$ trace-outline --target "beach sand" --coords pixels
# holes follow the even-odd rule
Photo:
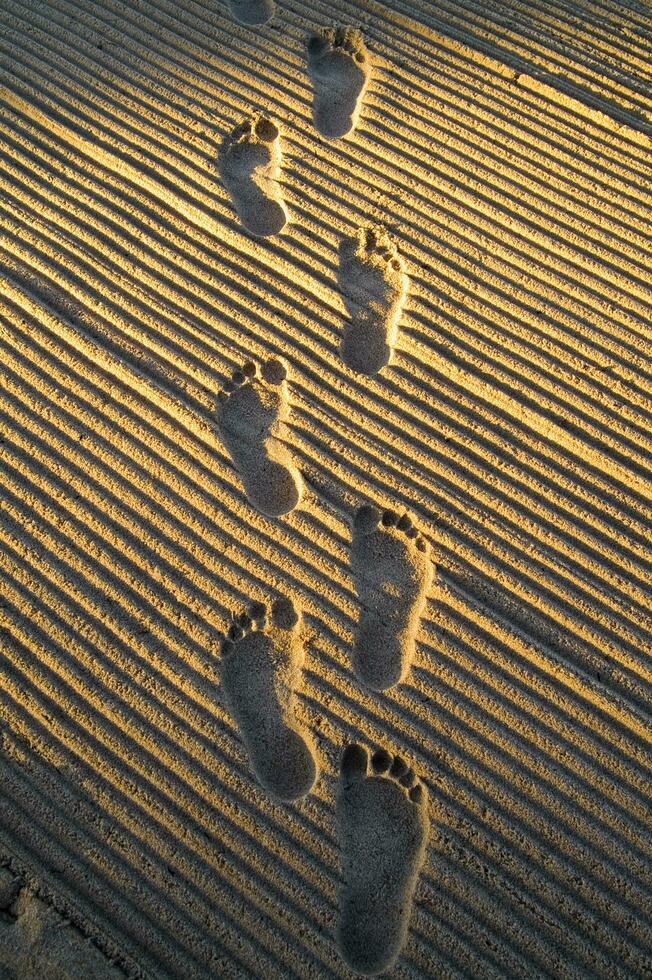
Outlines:
[[[382,971],[391,978],[642,978],[652,972],[650,699],[652,630],[652,334],[650,329],[651,27],[645,4],[572,2],[352,0],[5,0],[0,13],[0,977],[341,978]]]

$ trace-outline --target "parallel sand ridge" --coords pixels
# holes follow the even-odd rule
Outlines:
[[[645,235],[649,233],[649,147],[643,133],[516,73],[406,17],[407,4],[284,3],[276,19],[254,33],[234,24],[225,6],[145,0],[133,6],[57,0],[36,5],[11,0],[0,39],[2,119],[0,237],[2,421],[0,845],[18,867],[129,971],[162,976],[350,976],[336,948],[340,862],[335,819],[339,753],[349,741],[385,745],[408,760],[429,788],[431,832],[406,948],[391,976],[642,976],[649,968],[649,772],[650,502],[650,356]],[[280,593],[293,597],[310,632],[298,711],[319,755],[320,779],[310,797],[286,807],[262,794],[219,686],[221,637],[233,611]],[[418,637],[415,666],[400,688],[375,696],[356,683],[350,657],[358,611],[350,559],[352,513],[368,501],[417,515],[439,569]],[[215,426],[216,394],[241,365],[279,356],[290,366],[288,448],[305,481],[301,503],[287,519],[269,520],[251,507]],[[369,223],[386,225],[404,257],[411,284],[391,365],[374,378],[354,375],[342,365],[340,349],[347,312],[336,282],[341,241]],[[244,233],[217,172],[217,149],[225,135],[254,112],[266,112],[283,126],[283,195],[291,218],[281,237],[255,241]],[[358,16],[374,66],[355,137],[336,144],[316,136],[304,44],[309,31]]]
[[[649,55],[652,44],[652,25],[647,4],[638,0],[604,0],[599,4],[585,2],[569,3],[564,0],[507,0],[497,5],[490,0],[442,0],[435,6],[427,0],[392,0],[393,17],[409,17],[412,24],[421,24],[465,43],[470,35],[477,50],[496,58],[517,72],[525,72],[596,109],[604,111],[613,119],[652,135],[652,71]]]

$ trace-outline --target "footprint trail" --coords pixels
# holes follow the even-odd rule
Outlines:
[[[290,410],[287,388],[287,366],[279,358],[271,358],[259,368],[253,361],[247,362],[242,369],[234,372],[231,380],[217,396],[217,425],[219,433],[241,478],[250,503],[263,513],[273,517],[285,515],[296,507],[302,495],[303,481],[281,439]]]
[[[229,4],[233,17],[240,23],[250,26],[257,26],[266,23],[273,15],[275,11],[275,4],[274,0],[229,0]]]
[[[353,575],[360,603],[359,621],[352,656],[354,672],[360,682],[376,691],[387,690],[400,682],[408,671],[414,656],[416,632],[433,576],[430,546],[406,514],[400,517],[392,511],[381,512],[373,506],[363,504],[354,515],[351,558]]]
[[[341,353],[345,364],[353,371],[369,376],[376,374],[390,362],[397,339],[399,323],[409,288],[409,282],[403,261],[399,255],[395,244],[383,228],[360,228],[355,239],[345,239],[340,246],[338,283],[350,317],[345,329],[341,345]]]
[[[424,857],[429,825],[426,789],[403,760],[382,749],[373,754],[370,771],[368,751],[357,743],[347,747],[342,756],[337,818],[342,858],[343,880],[340,907],[339,945],[342,956],[350,968],[360,974],[375,975],[389,969],[398,958],[407,936],[415,886]]]
[[[222,647],[221,683],[230,709],[242,735],[254,773],[262,786],[274,796],[287,800],[297,799],[309,793],[317,777],[317,766],[313,749],[307,736],[298,723],[295,714],[295,693],[300,677],[305,655],[301,631],[301,619],[290,600],[282,598],[274,601],[269,612],[263,603],[254,602],[232,625]]]
[[[237,213],[244,227],[257,237],[268,237],[279,233],[286,224],[288,217],[280,185],[282,155],[280,145],[280,131],[275,122],[265,116],[256,116],[241,123],[224,139],[218,155],[218,166],[222,180],[232,200]]]
[[[327,138],[341,138],[353,131],[357,123],[364,94],[370,78],[370,60],[360,32],[353,29],[339,28],[335,30],[328,29],[312,36],[308,42],[307,51],[308,69],[314,89],[313,112],[314,124],[320,134]]]

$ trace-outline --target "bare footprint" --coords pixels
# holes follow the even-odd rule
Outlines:
[[[415,886],[425,853],[429,824],[426,789],[403,760],[382,749],[373,754],[370,773],[368,751],[357,743],[347,747],[342,756],[340,790],[337,811],[344,881],[341,897],[339,944],[344,961],[357,973],[375,975],[389,969],[399,956],[407,935]]]
[[[317,768],[313,749],[306,735],[297,724],[294,706],[295,692],[304,661],[304,649],[300,626],[300,618],[290,600],[283,598],[272,603],[270,619],[265,605],[255,602],[234,621],[222,646],[221,683],[232,714],[239,728],[250,758],[252,768],[261,785],[275,796],[288,800],[296,799],[309,793],[316,779]]]
[[[256,26],[266,23],[273,15],[275,11],[275,4],[274,0],[229,0],[229,2],[232,14],[237,21],[243,24],[251,26]]]
[[[363,96],[370,77],[370,61],[360,32],[354,29],[339,28],[335,30],[328,29],[312,36],[307,45],[308,69],[314,88],[313,117],[316,128],[321,135],[328,138],[340,138],[352,132],[357,123]]]
[[[218,155],[218,165],[222,179],[242,223],[254,236],[263,237],[278,234],[286,224],[288,217],[280,186],[281,164],[280,131],[275,122],[263,116],[256,116],[243,122],[225,137]]]
[[[350,317],[341,344],[341,353],[345,364],[355,372],[370,376],[375,374],[390,362],[397,337],[399,323],[409,286],[404,264],[393,241],[383,228],[361,228],[355,239],[346,239],[341,243],[338,276],[338,283]]]
[[[419,532],[406,514],[400,517],[392,511],[382,513],[373,506],[364,504],[358,509],[354,517],[352,547],[352,570],[360,602],[360,612],[356,639],[352,656],[354,672],[360,682],[377,691],[387,690],[401,681],[409,669],[414,656],[416,634],[428,591],[432,583],[433,569],[429,543]]]
[[[287,366],[279,358],[271,358],[259,368],[253,361],[247,362],[242,369],[235,371],[230,382],[217,394],[217,425],[221,437],[243,482],[248,499],[257,509],[269,516],[278,517],[288,513],[296,507],[302,495],[303,481],[280,437],[290,412],[287,388]]]

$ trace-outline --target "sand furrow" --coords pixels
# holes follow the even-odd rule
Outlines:
[[[419,433],[420,438],[422,439],[423,437],[423,431]]]
[[[558,427],[550,426],[551,430],[554,432],[558,431]],[[628,479],[624,477],[622,478],[623,482],[627,483]],[[629,482],[632,482],[633,477],[631,475],[629,478]],[[644,486],[645,484],[645,480],[642,485]],[[101,311],[102,307],[100,307]]]
[[[596,400],[596,396],[602,392],[593,385],[593,392],[590,392],[588,403],[594,407],[593,418],[599,417],[601,413],[606,424],[612,430],[619,428],[623,431],[623,425],[624,421],[619,425],[617,417],[611,413],[608,414],[600,412],[600,405],[598,400]],[[523,354],[528,356],[526,361],[525,356],[512,360],[510,377],[513,379],[517,370],[520,376],[528,377],[530,366],[532,359],[532,346],[528,345],[527,347],[523,347]],[[642,440],[646,442],[646,434],[643,427],[644,421],[644,417],[639,413],[639,421],[638,432],[634,420],[630,412],[630,417],[627,421],[627,434],[638,441]],[[576,390],[581,389],[581,381],[578,386],[577,374],[569,375],[569,380],[566,385],[566,390],[563,394],[569,393],[571,390],[570,380],[574,380]],[[575,414],[574,418],[581,419],[584,424],[584,428],[591,431],[586,421],[587,415],[583,413],[581,414]],[[550,368],[548,372],[552,381],[553,376],[551,372],[553,365],[556,366],[554,361],[550,363]],[[559,386],[560,380],[559,376],[564,369],[557,370],[557,386]],[[594,430],[599,432],[603,439],[606,429]],[[496,346],[495,348],[484,348],[492,353],[498,350]],[[131,285],[132,295],[137,291],[137,287]],[[138,310],[140,322],[144,322],[142,314]],[[573,424],[572,420],[573,416],[567,419],[568,424]],[[97,259],[94,255],[94,267],[97,267]],[[560,397],[556,404],[561,405]],[[90,272],[87,277],[92,280]],[[483,349],[481,342],[479,350]],[[163,309],[163,316],[167,311]],[[536,363],[536,354],[534,358]],[[14,207],[14,211],[18,210]],[[552,402],[553,406],[556,403]]]
[[[80,733],[87,729],[95,746],[95,756],[89,757],[89,772],[101,772],[108,785],[124,792],[128,786],[137,794],[156,822],[161,821],[163,827],[173,825],[178,835],[179,808],[174,801],[186,796],[184,805],[188,806],[187,847],[194,843],[201,855],[201,838],[219,831],[219,839],[225,852],[238,852],[242,867],[249,861],[258,862],[257,835],[260,826],[248,820],[236,809],[217,818],[215,812],[216,791],[229,792],[229,773],[226,779],[208,781],[203,770],[186,772],[178,755],[166,753],[166,742],[161,742],[161,758],[152,754],[151,746],[156,744],[155,736],[145,728],[140,731],[135,718],[128,726],[116,713],[112,699],[84,698],[64,696],[68,708],[69,724],[77,727]],[[59,700],[68,685],[56,678],[56,651],[44,657],[42,670],[33,677],[35,696],[46,699],[54,694]],[[312,882],[300,880],[290,867],[285,870],[294,880],[306,915],[318,914],[319,905],[315,898],[323,899],[324,871]],[[118,721],[129,733],[128,764],[119,764],[115,752],[117,728],[114,723]],[[208,864],[195,855],[193,876],[205,888],[210,888],[210,872],[215,860],[212,854]],[[71,738],[77,752],[82,752],[83,740],[78,737],[62,738],[65,727],[49,717],[49,726],[55,739],[70,744]],[[149,835],[149,848],[156,848],[156,835]],[[47,653],[36,643],[42,656]],[[82,783],[91,788],[86,776]],[[152,799],[158,798],[158,810]],[[196,799],[196,804],[190,805],[190,799]],[[16,670],[22,670],[17,660]],[[332,893],[332,886],[326,889]]]
[[[598,271],[598,267],[585,253],[580,266],[575,259],[575,275],[581,281],[588,275],[592,280],[597,276],[596,282],[599,282],[599,288],[609,296],[613,296],[613,287],[611,281]],[[486,201],[480,211],[476,202],[469,196],[468,201],[474,220],[482,224],[485,220],[485,213],[490,215],[501,224],[500,211],[494,206],[488,206]],[[532,239],[531,228],[526,224],[520,230],[518,225],[510,218],[510,226],[524,242],[526,239],[532,248]],[[556,263],[556,254],[559,250],[559,242],[555,242],[554,252],[546,248],[543,242],[537,247],[542,248],[548,262]],[[181,174],[179,167],[171,156],[170,161],[175,170],[170,172],[170,179],[177,180]],[[630,281],[628,292],[628,304],[633,304],[635,294],[632,289],[636,290],[635,284]],[[104,142],[114,141],[115,121],[110,134],[107,128],[104,132]],[[460,188],[449,181],[448,184],[451,192],[459,196]],[[130,153],[134,153],[136,148],[134,140],[129,140]],[[147,150],[147,145],[140,137],[135,140]],[[197,196],[197,179],[194,179],[194,195]],[[156,153],[160,169],[160,146]],[[441,189],[446,191],[446,185],[442,180]],[[523,233],[527,228],[527,236]],[[61,109],[55,109],[59,114]],[[183,168],[184,174],[188,168]]]
[[[18,803],[29,808],[35,819],[33,848],[46,853],[47,844],[38,832],[44,824],[52,834],[66,842],[70,856],[60,857],[59,874],[80,870],[92,880],[91,888],[97,888],[95,865],[104,869],[107,881],[103,905],[108,914],[123,931],[134,933],[146,951],[154,943],[157,960],[150,967],[155,974],[173,975],[182,968],[198,980],[205,975],[206,968],[220,970],[220,961],[235,965],[253,977],[256,959],[261,957],[273,976],[283,976],[277,965],[266,956],[263,944],[259,940],[251,952],[243,957],[244,938],[241,927],[230,942],[222,926],[222,958],[201,930],[187,921],[171,891],[175,886],[174,878],[164,864],[145,859],[139,867],[121,853],[122,849],[109,839],[109,847],[105,848],[92,836],[79,827],[79,817],[73,822],[67,816],[71,801],[63,799],[57,809],[52,804],[43,806],[44,793],[51,787],[42,778],[33,789],[15,790]],[[21,726],[17,717],[13,722],[24,737],[29,738],[32,733]],[[143,884],[144,866],[151,877],[152,885]],[[148,920],[167,924],[162,927],[150,926]],[[134,915],[133,907],[149,914]],[[217,914],[212,919],[223,922],[224,916]],[[62,792],[54,780],[54,791]],[[111,826],[107,820],[105,835]],[[45,754],[48,765],[54,764]],[[130,927],[130,919],[138,920]]]
[[[85,775],[84,782],[84,786],[87,792],[91,792],[95,788],[91,785],[92,783],[92,779],[89,775]],[[68,765],[65,765],[66,770],[72,774],[75,770],[80,764],[79,762],[74,762],[71,767],[70,761],[66,760]],[[169,874],[165,874],[165,870],[162,868],[159,874],[163,874],[165,882],[169,881]],[[113,812],[116,808],[115,802],[112,802],[110,809]],[[107,802],[105,791],[104,794],[100,792],[100,795],[104,798],[105,806]],[[122,833],[128,833],[127,829],[122,829]],[[147,838],[149,847],[152,846],[150,842],[149,838]],[[154,856],[153,853],[150,850],[150,854],[153,860]],[[118,813],[120,813],[120,808],[118,803]],[[50,750],[57,752],[54,748]],[[61,761],[57,760],[58,761],[61,766]],[[161,832],[159,830],[159,835]],[[128,820],[128,816],[126,819]]]
[[[405,949],[392,975],[401,980],[431,977],[643,977],[650,971],[649,701],[652,353],[649,330],[649,32],[641,8],[608,0],[599,9],[580,0],[510,0],[499,10],[482,0],[415,0],[282,0],[270,22],[252,29],[209,0],[11,1],[0,15],[0,637],[0,851],[134,977],[343,977],[350,972],[338,953],[341,827],[335,818],[342,747],[355,741],[402,756],[428,790],[430,837]],[[251,769],[251,732],[228,710],[222,635],[242,608],[283,596],[301,610],[305,661],[298,689],[296,723],[312,740],[320,774],[312,793],[293,805],[266,796]],[[415,658],[402,684],[380,695],[356,680],[360,569],[352,517],[363,502],[409,514],[431,547],[433,581],[409,647]],[[299,505],[280,519],[259,512],[217,399],[257,371],[281,357],[289,418],[277,445],[303,482]],[[385,229],[407,276],[388,365],[368,378],[341,343],[355,317],[342,242],[375,225]],[[236,211],[216,155],[228,132],[253,112],[277,121],[282,151],[279,190],[290,218],[280,235],[252,239]],[[305,47],[310,32],[336,21],[361,27],[370,74],[351,135],[323,139]],[[370,870],[385,848],[381,834],[369,851]]]
[[[127,108],[140,115],[151,116],[153,123],[156,118],[155,112],[160,117],[163,108],[158,106],[150,108],[142,99],[139,103],[130,102],[128,86],[125,82],[125,93],[121,101],[121,106]],[[463,145],[464,161],[468,172],[469,156],[478,156],[481,161],[483,156],[475,153],[475,144],[467,141]],[[115,72],[107,73],[107,81],[102,87],[103,91],[113,94],[116,80]],[[568,193],[565,199],[574,205],[572,212],[574,227],[577,227],[577,218],[579,214],[577,195],[572,199]],[[599,225],[594,216],[593,230],[599,233],[609,227],[605,220],[605,214],[601,212]],[[80,67],[91,76],[96,74],[91,59],[83,58]],[[187,125],[187,113],[178,112],[174,121],[176,126]],[[546,197],[540,196],[537,200],[536,193],[529,193],[528,202],[532,203],[535,199],[545,208],[547,204]],[[189,143],[187,148],[191,149],[197,142],[197,137],[190,128],[187,132]],[[65,66],[63,59],[57,58],[56,53],[50,54],[48,47],[44,48],[57,65]],[[560,204],[555,207],[551,202],[551,214],[559,218]],[[532,190],[532,186],[525,181],[524,185],[516,184],[519,190],[527,189]],[[543,191],[550,195],[550,183],[540,184]],[[638,241],[633,234],[628,237],[635,249]],[[376,122],[382,132],[382,121],[385,116],[379,115]],[[451,149],[456,145],[449,137],[445,145]],[[161,132],[161,127],[167,120],[163,118],[158,128],[159,136]],[[420,131],[414,128],[414,135],[419,137]],[[44,31],[44,43],[47,44],[47,33]],[[629,231],[629,226],[623,225],[623,231]],[[432,150],[432,141],[428,142],[428,149]],[[35,38],[32,33],[32,53]],[[412,145],[406,140],[404,146]],[[613,243],[613,236],[608,241]],[[494,168],[494,180],[496,175]]]
[[[514,30],[514,22],[511,18],[497,17],[494,7],[488,17],[479,18],[476,5],[464,4],[463,20],[459,15],[459,6],[446,5],[447,15],[433,16],[430,8],[409,6],[401,1],[393,6],[397,12],[394,16],[401,28],[415,29],[413,17],[418,21],[426,37],[438,37],[442,31],[460,42],[466,53],[480,62],[496,59],[514,66],[519,72],[528,67],[554,83],[562,99],[566,93],[582,106],[595,106],[604,113],[618,121],[624,121],[633,126],[646,126],[645,117],[640,108],[647,108],[642,95],[635,91],[637,84],[633,75],[633,85],[622,85],[622,68],[610,80],[605,70],[604,59],[600,59],[598,73],[586,69],[583,58],[573,61],[564,56],[569,49],[561,47],[554,32],[547,34],[547,44],[539,44],[531,28],[532,18],[529,10],[519,26],[520,32]],[[485,40],[487,27],[493,30],[494,41]],[[400,18],[399,10],[403,10],[407,16]],[[383,9],[378,3],[377,8],[379,12]]]
[[[295,815],[290,828],[293,836],[298,835],[305,849],[300,865],[287,850],[289,842],[287,822],[278,823],[278,812],[272,807],[263,817],[256,806],[243,797],[251,796],[250,779],[240,771],[241,752],[234,743],[226,726],[221,726],[214,717],[178,695],[174,700],[163,697],[169,687],[156,667],[152,667],[161,701],[158,705],[142,671],[130,680],[129,661],[122,650],[123,673],[119,675],[112,666],[111,649],[98,631],[87,642],[76,641],[73,653],[82,670],[89,667],[95,656],[102,668],[98,678],[107,691],[116,690],[110,704],[123,706],[123,710],[137,719],[134,708],[140,713],[140,726],[150,730],[148,741],[150,745],[157,732],[165,732],[166,746],[175,745],[183,749],[186,760],[193,760],[190,770],[191,782],[204,797],[208,807],[215,798],[215,790],[219,785],[221,808],[235,830],[255,840],[262,823],[271,852],[288,862],[292,873],[310,870],[307,895],[321,888],[324,882],[324,855],[329,853],[332,843],[314,814],[307,816]],[[15,555],[7,551],[1,554],[7,573],[4,579],[9,595],[20,600],[20,587],[30,588],[35,596],[35,634],[28,641],[28,646],[42,654],[46,662],[53,658],[43,651],[43,643],[50,634],[53,638],[60,663],[66,635],[63,622],[73,620],[75,610],[58,614],[56,585],[52,585],[52,576],[24,576],[16,571]],[[103,710],[103,701],[98,701],[99,709]]]
[[[607,417],[610,425],[618,427],[618,419],[612,412]],[[533,349],[532,345],[528,343],[528,346],[522,349],[527,353],[528,357],[531,357]],[[582,383],[582,379],[578,379],[576,372],[569,376],[569,380],[573,380],[577,386],[578,380]],[[601,389],[592,385],[594,392],[602,394]],[[552,363],[557,369],[558,361],[553,361]],[[501,341],[505,340],[506,335],[504,334],[500,337]],[[635,416],[630,415],[630,420],[634,422]],[[560,364],[558,370],[564,371]],[[625,409],[627,406],[621,403]],[[594,398],[593,404],[595,404],[595,400]]]
[[[630,359],[633,353],[635,357],[636,356],[634,351],[630,349],[628,352],[628,356]],[[513,273],[513,268],[512,270],[512,275]]]
[[[204,595],[206,595],[211,586],[207,580],[204,589]],[[83,483],[78,476],[77,481],[80,487],[80,490],[83,489]],[[176,557],[178,560],[178,552],[175,556],[173,552],[171,556],[172,560]],[[64,457],[66,454],[65,447],[63,451]],[[124,552],[124,543],[121,547]],[[71,481],[69,477],[67,482]],[[182,585],[178,586],[183,589]],[[74,477],[73,479],[73,487],[74,485]],[[126,552],[129,553],[129,548]],[[157,573],[158,578],[160,573]],[[196,612],[193,614],[196,615]]]
[[[55,489],[49,489],[46,484],[44,488],[45,493],[43,494],[47,497],[54,498],[58,497]],[[83,508],[75,508],[76,515],[79,516],[83,512]],[[89,528],[93,526],[93,521],[91,517],[91,520],[87,521]],[[125,547],[123,543],[121,546],[121,553],[125,553]],[[15,464],[19,470],[22,469],[19,461]],[[86,496],[88,496],[88,483],[86,486]],[[126,552],[127,554],[129,552],[129,548],[127,545]],[[146,564],[144,568],[148,568]],[[158,597],[156,601],[160,601]]]
[[[75,854],[66,837],[68,829],[62,834],[59,820],[52,826],[47,814],[42,813],[42,797],[20,774],[19,760],[24,760],[29,743],[13,737],[11,746],[5,741],[0,762],[7,791],[0,799],[2,821],[0,839],[22,874],[33,879],[49,898],[54,893],[58,907],[63,907],[72,919],[93,932],[97,943],[116,959],[127,971],[128,976],[138,977],[141,970],[149,970],[155,975],[166,975],[162,960],[156,952],[147,950],[148,930],[137,927],[138,939],[127,927],[136,907],[130,900],[116,901],[102,871],[96,870],[91,879],[91,895],[84,882],[89,876],[89,865],[82,855]],[[101,932],[97,920],[104,920]],[[26,833],[19,834],[24,825]]]
[[[451,691],[448,700],[437,697],[441,710],[438,714],[438,722],[435,727],[437,746],[435,769],[439,774],[436,778],[441,781],[442,776],[441,767],[448,771],[451,764],[448,757],[448,749],[461,738],[462,751],[470,754],[475,759],[479,771],[491,782],[492,788],[487,793],[486,799],[491,801],[491,805],[498,808],[495,813],[500,812],[500,803],[504,801],[510,780],[505,778],[505,770],[496,769],[490,759],[492,754],[478,749],[480,744],[475,740],[468,727],[462,720],[465,713],[456,692]],[[411,731],[409,751],[419,753],[419,728],[434,730],[430,722],[430,716],[423,707],[436,692],[427,682],[424,686],[427,697],[420,694],[404,698],[403,711],[398,706],[384,713],[383,724],[396,729],[397,734],[407,726]],[[531,822],[536,826],[536,818],[532,814],[541,812],[547,819],[551,812],[545,804],[545,792],[538,800],[534,810],[528,813],[528,808],[523,809],[524,824]],[[465,799],[463,790],[459,787],[454,788],[450,785],[440,788],[455,797],[460,802]],[[493,730],[490,744],[506,745],[497,730]],[[644,857],[634,857],[634,852],[623,851],[639,862],[639,870],[644,867]],[[599,842],[596,854],[605,846],[604,838],[599,834],[594,839]],[[549,823],[549,827],[555,827],[554,834],[562,833],[563,824]],[[513,839],[514,828],[503,824],[508,838]],[[516,777],[522,790],[526,786],[522,772]],[[344,702],[355,714],[355,700]],[[457,725],[452,725],[451,721],[459,711],[461,715]],[[537,791],[538,786],[536,776],[529,791]],[[441,801],[446,808],[452,801],[444,796]],[[472,793],[478,792],[479,788],[474,778]],[[427,766],[433,764],[432,760],[425,759],[420,763]],[[567,814],[573,819],[574,810],[571,805]],[[479,815],[479,807],[473,804],[473,813]],[[591,873],[595,875],[597,866],[594,860]],[[518,836],[519,846],[524,843],[523,837]],[[505,807],[504,814],[508,812],[510,808]],[[548,776],[554,771],[550,767]],[[443,752],[439,747],[441,739]],[[583,796],[583,804],[587,800]],[[559,836],[556,840],[559,846]]]
[[[482,765],[475,767],[472,784],[463,785],[458,776],[460,758],[465,755],[464,750],[449,752],[450,746],[442,751],[436,746],[437,757],[432,779],[437,788],[437,805],[440,816],[440,845],[452,845],[450,852],[457,861],[461,861],[467,873],[479,875],[501,891],[501,903],[509,904],[514,900],[511,914],[522,915],[538,923],[535,929],[543,928],[542,922],[551,929],[550,935],[567,927],[556,916],[560,901],[564,909],[568,906],[563,889],[545,890],[550,902],[548,913],[535,912],[535,903],[532,896],[522,889],[524,879],[518,865],[519,858],[512,859],[513,852],[524,848],[528,856],[525,865],[533,874],[531,863],[540,857],[539,845],[523,836],[524,825],[506,826],[502,819],[500,801],[504,785],[499,781],[491,780],[490,788],[480,788]],[[454,842],[446,838],[449,827],[468,827],[468,833]],[[418,757],[418,737],[411,731],[407,741],[409,755]],[[493,817],[491,835],[483,823],[489,809]],[[518,941],[532,953],[532,934],[526,932],[527,939]],[[578,940],[571,943],[580,956],[588,951]],[[433,759],[424,757],[418,760],[422,768],[432,765]],[[514,879],[503,877],[508,863]],[[583,918],[584,914],[575,909],[571,916]],[[536,885],[537,895],[544,882],[541,878]],[[405,725],[396,726],[403,730],[402,739],[406,740]],[[388,720],[382,718],[383,731],[388,727]],[[596,920],[591,927],[585,923],[589,935],[596,924]],[[594,954],[589,952],[587,957],[595,963]],[[562,876],[566,874],[564,863],[560,869]],[[320,704],[326,692],[322,687]],[[463,839],[463,855],[459,850]],[[606,940],[607,949],[611,940]]]
[[[187,78],[192,75],[195,92],[209,93],[210,89],[205,87],[204,76],[192,72],[192,64],[187,58],[184,62],[185,72],[176,71],[176,64],[171,62],[169,54],[165,62],[145,44],[141,42],[134,52],[140,60],[144,59],[154,65],[160,66],[168,75],[170,71],[174,71],[174,89],[166,89],[166,108],[178,98],[179,86],[188,86]],[[96,19],[95,15],[97,11],[94,7],[91,16],[86,16],[85,21],[92,25],[91,35],[96,36],[93,27],[100,30],[110,26],[110,22],[105,22]],[[199,109],[198,102],[194,98],[187,106],[187,110],[177,123],[185,125],[188,121]],[[490,101],[486,100],[489,112],[495,114],[497,107],[496,97],[498,93],[494,92]],[[501,145],[504,140],[504,132],[505,124],[510,125],[510,118],[504,115],[501,119],[501,128],[500,133]],[[554,163],[560,152],[563,152],[563,145],[559,145],[554,148],[556,152],[551,156],[550,163]],[[205,35],[196,34],[193,39],[200,42],[200,47],[205,47]],[[128,69],[127,78],[133,77],[134,66],[128,61],[125,63]],[[610,189],[609,185],[601,185],[601,191],[603,198],[609,194]],[[286,72],[283,78],[283,83],[288,84],[292,77]],[[264,50],[264,41],[257,45],[261,55]],[[573,171],[574,178],[581,178],[581,171]],[[623,195],[622,190],[617,200],[621,206],[623,202]],[[78,12],[78,4],[73,8],[65,4],[65,10],[72,9]],[[569,157],[563,161],[567,166],[574,161]],[[228,30],[230,25],[222,23],[219,28]],[[123,10],[125,17],[129,20],[130,10]],[[115,60],[120,52],[111,52],[111,57]],[[174,44],[177,37],[173,35],[169,40],[170,44]],[[206,66],[210,74],[213,66],[208,62]],[[234,55],[237,50],[237,34],[235,38]],[[630,212],[631,219],[636,220],[638,216]],[[250,43],[256,44],[255,38],[249,38]],[[194,45],[192,50],[195,55],[198,47]],[[44,23],[49,27],[52,19]],[[528,149],[531,155],[532,148],[529,144]],[[465,104],[466,111],[468,114],[468,103]],[[133,35],[138,38],[138,30]],[[288,46],[288,51],[292,53],[292,48]],[[210,92],[213,99],[216,93]],[[255,66],[247,65],[255,70]],[[122,39],[126,38],[123,32]],[[197,135],[193,137],[196,142]],[[444,84],[442,79],[439,84]],[[516,129],[517,133],[521,131]]]
[[[589,621],[583,622],[583,609],[570,598],[555,600],[550,590],[523,567],[514,575],[512,555],[505,561],[508,551],[497,552],[494,545],[493,561],[471,554],[464,539],[465,521],[456,521],[456,514],[450,509],[446,516],[447,528],[441,522],[430,526],[429,530],[449,569],[456,568],[456,573],[478,599],[498,608],[502,606],[509,617],[524,622],[526,617],[519,617],[514,597],[523,600],[528,606],[532,635],[560,650],[570,663],[579,663],[597,678],[606,667],[603,651],[609,650],[608,680],[619,688],[626,700],[630,695],[643,706],[646,702],[647,670],[636,639],[624,640],[618,623],[617,634],[611,634],[611,628]],[[345,454],[337,457],[333,454],[330,460],[332,478],[341,482],[342,493],[349,493],[354,488],[362,499],[381,497],[399,507],[410,505],[422,514],[441,509],[441,500],[429,491],[424,491],[418,481],[403,471],[401,478],[389,479],[386,470],[381,474],[368,455],[358,466],[349,461],[345,471],[344,464]],[[314,458],[318,450],[312,440],[307,446],[303,464],[304,472],[308,472],[308,453]],[[499,598],[498,582],[506,592]],[[577,645],[570,639],[571,635],[578,641]]]

